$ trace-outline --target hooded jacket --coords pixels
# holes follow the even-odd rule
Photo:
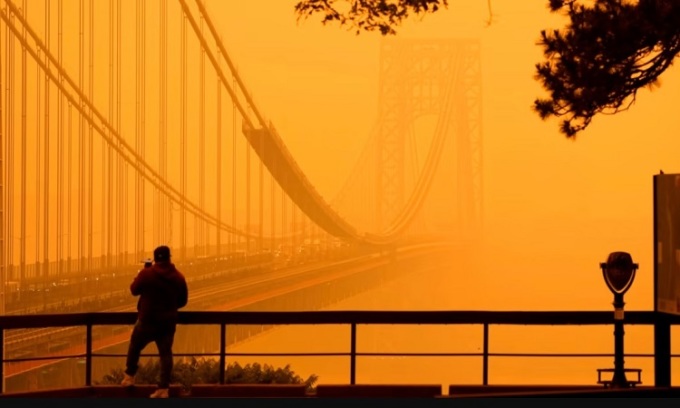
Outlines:
[[[174,264],[169,262],[157,262],[152,265],[141,270],[132,282],[130,288],[132,296],[140,296],[137,306],[139,320],[144,323],[155,324],[176,323],[179,309],[185,306],[188,300],[188,290],[185,278],[181,272],[176,269]]]

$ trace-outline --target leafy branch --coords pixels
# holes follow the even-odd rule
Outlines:
[[[290,369],[290,365],[277,368],[266,364],[262,365],[255,363],[242,366],[235,362],[226,366],[225,379],[226,384],[305,384],[309,392],[313,389],[318,379],[318,375],[312,374],[305,380]],[[188,392],[193,384],[217,384],[219,380],[219,365],[217,360],[191,357],[192,359],[176,361],[173,368],[171,382],[180,384]],[[150,359],[139,367],[136,377],[136,384],[156,384],[160,374],[160,364],[158,359]],[[118,368],[105,375],[99,383],[104,384],[120,384],[124,375],[123,369]]]
[[[680,49],[680,2],[673,0],[642,0],[635,2],[620,0],[596,0],[587,5],[578,0],[550,0],[549,5],[552,12],[564,13],[571,22],[562,30],[542,31],[539,45],[543,47],[545,61],[536,64],[536,78],[549,93],[549,98],[536,98],[533,108],[543,120],[552,116],[563,117],[560,127],[560,132],[570,138],[587,128],[596,114],[612,114],[629,109],[635,101],[638,89],[658,86],[659,76],[671,66]]]
[[[427,14],[436,12],[442,7],[448,7],[448,0],[301,0],[295,6],[295,12],[298,16],[298,20],[322,13],[322,24],[338,22],[340,26],[356,30],[356,34],[366,31],[378,31],[383,35],[392,35],[396,34],[395,28],[412,15],[423,17]]]

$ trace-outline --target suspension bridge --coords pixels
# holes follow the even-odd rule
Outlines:
[[[125,288],[130,277],[121,271],[135,271],[157,244],[171,245],[175,260],[191,275],[199,273],[201,263],[248,265],[307,252],[339,248],[384,248],[435,234],[466,240],[479,232],[482,218],[482,151],[480,49],[478,41],[457,39],[384,39],[380,48],[380,82],[378,86],[378,112],[373,129],[367,130],[366,145],[341,190],[333,197],[322,197],[286,146],[286,138],[262,112],[229,54],[207,1],[90,0],[24,1],[3,0],[0,29],[0,184],[0,270],[3,312],[26,313],[28,307],[50,303],[52,298],[88,294],[109,294],[112,287]],[[432,118],[433,127],[429,134],[417,134],[416,123],[422,118]]]

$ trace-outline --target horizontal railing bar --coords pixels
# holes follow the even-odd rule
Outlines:
[[[86,358],[86,354],[78,354],[76,355],[59,355],[40,357],[21,358],[7,359],[0,360],[1,361],[7,363],[19,362],[36,361],[41,361],[60,360],[72,358],[82,358],[82,359]]]
[[[614,357],[614,353],[488,353],[487,356],[500,357],[580,357],[584,358],[597,357]],[[355,356],[438,356],[483,357],[484,353],[479,352],[423,353],[376,353],[364,353],[356,352]],[[316,354],[349,356],[351,353],[347,352],[343,353],[339,352],[330,352],[328,353],[266,353],[262,354],[254,353],[225,353],[224,356],[243,356],[266,355],[276,356],[297,355],[316,355]],[[220,353],[189,353],[181,354],[173,353],[174,356],[220,356]],[[653,353],[632,353],[628,354],[624,354],[624,357],[645,358],[654,357]],[[98,353],[93,353],[92,357],[126,357],[126,354]],[[158,354],[141,354],[140,357],[158,357]],[[31,361],[35,359],[18,359],[14,360],[5,360],[5,362],[18,361]],[[679,358],[680,354],[673,354],[670,358]],[[43,359],[51,359],[47,357]]]
[[[225,353],[225,356],[268,356],[272,357],[295,356],[335,356],[346,357],[352,354],[348,352],[336,352],[300,353],[290,352],[292,353]],[[420,356],[440,356],[444,357],[449,356],[457,356],[464,357],[468,356],[481,357],[482,353],[408,353],[404,354],[394,353],[355,353],[356,356],[407,356],[411,357]],[[173,353],[174,356],[219,356],[219,353],[201,353],[179,354]],[[93,354],[92,357],[126,357],[126,354]],[[142,354],[141,357],[158,357],[158,354]]]
[[[331,352],[325,353],[319,352],[321,353],[225,353],[225,356],[274,356],[272,357],[284,356],[349,356],[349,353],[340,353],[342,352],[335,353]],[[181,353],[183,354],[173,353],[174,357],[208,356],[215,357],[219,357],[221,353]],[[103,353],[99,354],[92,354],[92,357],[126,357],[126,354],[108,354]],[[158,354],[141,354],[140,357],[158,357]]]
[[[406,352],[402,353],[394,352],[356,352],[355,355],[367,357],[374,356],[411,357],[445,357],[449,356],[456,357],[481,357],[485,354],[478,352],[421,353],[415,352]],[[597,357],[614,357],[614,353],[488,353],[487,355],[491,357],[580,357],[584,358]],[[351,352],[329,352],[307,353],[302,352],[256,353],[240,353],[225,353],[224,356],[328,356],[350,356]],[[220,356],[220,353],[190,353],[180,354],[174,353],[173,356]],[[127,354],[121,354],[93,353],[92,357],[125,357]],[[654,354],[649,353],[645,354],[625,354],[625,357],[645,358],[654,357]],[[141,354],[142,357],[158,357],[158,354]]]
[[[581,357],[585,358],[594,357],[614,357],[614,354],[598,353],[486,353],[490,357]],[[356,353],[357,356],[392,356],[417,357],[422,356],[431,357],[462,356],[481,357],[485,354],[480,352],[471,353],[460,352],[452,353],[420,353],[414,352],[412,353]],[[651,354],[626,354],[625,357],[654,357],[654,355],[650,353]]]
[[[364,353],[358,352],[354,354],[358,357],[481,357],[485,354],[479,352],[423,353],[403,353],[387,352],[383,353],[377,352]],[[576,357],[583,358],[606,357],[613,357],[613,354],[601,353],[488,353],[488,357]],[[225,353],[225,356],[269,356],[273,357],[294,356],[334,356],[347,357],[352,353],[346,352],[336,352],[300,353],[293,352],[289,353],[282,353]],[[2,360],[6,363],[17,362],[51,360],[59,360],[69,358],[85,358],[85,355],[63,355],[65,356],[28,358],[14,359],[8,359]],[[172,353],[176,357],[185,357],[200,356],[219,357],[221,353]],[[126,357],[126,354],[104,353],[93,353],[91,357]],[[625,357],[648,358],[654,357],[654,355],[649,353],[646,354],[637,353],[633,354],[626,354]],[[158,354],[154,354],[142,353],[140,357],[158,357]],[[676,355],[672,357],[680,357],[680,355]]]
[[[208,356],[217,357],[221,354],[217,353],[177,353],[173,352],[173,357],[180,357],[203,356]],[[126,357],[128,354],[104,353],[93,353],[91,357]],[[139,357],[159,357],[159,354],[150,354],[142,353]]]
[[[491,357],[585,357],[614,357],[614,354],[608,353],[575,353],[571,354],[567,353],[487,353]],[[654,357],[654,354],[649,353],[647,354],[625,354],[624,357],[642,357],[640,358]]]
[[[354,324],[386,324],[413,325],[436,324],[476,325],[486,324],[513,325],[608,325],[614,323],[614,314],[610,311],[284,311],[280,312],[242,311],[186,311],[179,314],[179,324],[186,325],[230,324],[251,325]],[[133,325],[137,318],[137,312],[92,312],[65,314],[0,316],[0,328],[8,329],[81,326],[89,324],[96,326],[119,325]],[[635,324],[650,325],[662,321],[672,324],[680,324],[680,316],[670,315],[649,311],[626,311],[624,324]]]
[[[225,357],[234,356],[253,356],[268,357],[299,356],[329,356],[346,357],[351,355],[347,352],[329,352],[325,353],[321,352],[315,353],[297,353],[291,352],[293,353],[225,353]]]

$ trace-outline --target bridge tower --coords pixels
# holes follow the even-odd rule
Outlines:
[[[378,231],[385,229],[404,205],[407,162],[407,141],[414,131],[415,122],[424,115],[434,115],[438,117],[438,126],[447,131],[445,153],[439,165],[439,173],[448,171],[452,184],[450,193],[454,201],[445,204],[455,220],[452,226],[456,231],[467,234],[480,231],[482,214],[482,147],[480,47],[478,40],[442,39],[385,39],[381,47],[379,80],[377,141],[375,145],[376,219]]]

